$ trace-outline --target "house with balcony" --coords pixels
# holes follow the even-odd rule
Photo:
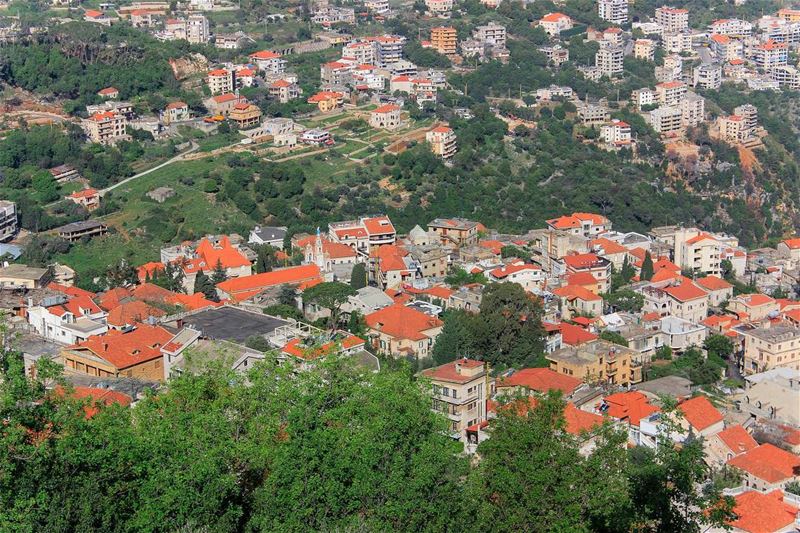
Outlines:
[[[444,323],[437,318],[402,304],[395,304],[364,316],[367,327],[367,334],[374,349],[381,353],[397,358],[404,357],[419,359],[429,358],[436,338],[441,332]]]
[[[591,383],[626,386],[640,382],[642,378],[642,368],[638,353],[626,347],[614,344],[601,339],[597,339],[575,346],[567,346],[545,356],[549,363],[549,369]]]
[[[430,381],[433,410],[443,414],[449,420],[452,436],[466,442],[466,429],[472,426],[479,426],[487,421],[487,404],[492,391],[494,379],[489,376],[488,366],[485,362],[462,358],[449,363],[422,371],[419,376]]]

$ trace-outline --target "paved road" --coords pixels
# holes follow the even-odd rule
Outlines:
[[[102,195],[112,190],[132,181],[157,170],[176,162],[183,160],[185,156],[199,149],[199,144],[192,142],[192,146],[187,150],[160,164],[154,167],[129,177],[117,183],[99,191]]]

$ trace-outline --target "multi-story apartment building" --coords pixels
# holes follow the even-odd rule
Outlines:
[[[499,48],[503,48],[506,46],[507,38],[507,31],[505,26],[491,22],[485,25],[477,26],[473,32],[473,38],[478,41]]]
[[[745,374],[753,374],[780,367],[800,370],[800,329],[786,324],[779,324],[768,327],[761,327],[750,329],[742,329],[737,332],[744,337],[744,348],[742,364],[742,368]]]
[[[678,106],[686,95],[687,89],[686,84],[680,81],[669,81],[671,82],[660,83],[656,85],[656,92],[658,103],[667,106]]]
[[[82,123],[87,135],[91,142],[107,145],[121,141],[131,139],[126,130],[128,122],[125,116],[119,113],[107,112],[102,112],[93,115]]]
[[[720,19],[711,23],[709,27],[710,33],[715,34],[725,35],[730,37],[743,38],[751,36],[753,32],[753,26],[750,22],[738,19]]]
[[[705,99],[693,92],[687,92],[679,107],[682,117],[681,121],[684,128],[689,127],[694,127],[698,126],[705,121]]]
[[[654,90],[649,88],[643,88],[636,90],[632,91],[631,96],[631,100],[636,106],[640,111],[643,107],[653,105],[656,103],[656,94]]]
[[[790,90],[796,90],[800,89],[800,72],[794,67],[786,65],[788,66],[775,67],[770,73],[770,77],[784,87]]]
[[[216,69],[209,72],[207,78],[207,84],[212,95],[215,95],[231,93],[235,90],[235,74],[232,70],[222,69]]]
[[[745,127],[752,131],[756,129],[758,125],[758,110],[753,104],[744,104],[735,108],[734,109],[734,114],[741,116],[745,122]]]
[[[208,18],[199,14],[195,15],[190,15],[186,20],[186,28],[185,32],[187,41],[193,44],[204,44],[208,42],[210,38]]]
[[[779,43],[769,40],[767,42],[757,45],[753,51],[753,58],[757,66],[762,69],[767,70],[787,65],[788,59],[788,45],[784,43]]]
[[[753,133],[751,129],[747,128],[745,119],[740,115],[730,115],[726,117],[719,117],[718,124],[720,135],[726,141],[734,143],[741,143],[751,138]]]
[[[431,149],[433,153],[445,159],[449,159],[454,156],[457,150],[457,140],[455,132],[450,128],[446,126],[439,126],[434,128],[426,133],[426,141],[431,145]]]
[[[287,61],[280,56],[280,54],[267,50],[263,50],[252,53],[248,56],[249,60],[259,68],[262,72],[280,74],[285,72]]]
[[[614,118],[610,123],[606,124],[601,127],[601,137],[606,144],[621,147],[630,145],[631,141],[631,128],[629,124],[623,121]]]
[[[457,33],[456,28],[440,26],[431,29],[430,41],[433,48],[443,55],[455,55],[457,52]]]
[[[722,69],[720,65],[713,63],[703,63],[694,68],[693,73],[693,86],[702,88],[703,89],[717,89],[721,86],[722,80]]]
[[[563,269],[565,274],[583,274],[588,273],[595,279],[598,292],[603,293],[607,292],[612,269],[612,264],[609,260],[594,253],[582,253],[580,254],[569,254],[561,258]]]
[[[422,371],[421,375],[431,381],[433,402],[432,406],[433,410],[444,414],[450,422],[450,430],[461,439],[466,439],[465,430],[471,426],[478,425],[487,420],[487,401],[491,395],[493,386],[493,380],[489,375],[488,365],[481,361],[462,358],[447,364]]]
[[[330,223],[328,235],[332,241],[349,245],[362,255],[369,255],[370,249],[374,247],[386,244],[394,244],[396,240],[396,231],[389,217],[382,215],[375,215],[354,220]]]
[[[378,63],[377,46],[375,42],[353,41],[344,46],[342,50],[342,58],[343,62],[347,60],[358,65],[365,64],[374,65]]]
[[[623,72],[623,67],[624,51],[622,47],[618,46],[602,46],[595,54],[595,63],[602,76],[612,77]]]
[[[549,368],[558,373],[568,375],[592,383],[626,386],[640,382],[642,378],[642,370],[638,352],[625,347],[598,339],[575,346],[565,347],[545,355],[550,364]]]
[[[680,133],[683,128],[683,113],[679,108],[671,106],[662,106],[649,112],[645,118],[657,133],[667,136],[672,136]]]
[[[637,59],[641,59],[649,61],[653,61],[654,59],[656,45],[654,41],[650,39],[637,39],[634,43],[634,55]]]
[[[0,242],[6,241],[14,236],[18,230],[18,218],[15,203],[7,200],[0,200]]]
[[[655,22],[660,25],[665,33],[682,32],[688,29],[688,10],[684,9],[679,9],[666,6],[663,6],[655,10]]]
[[[741,41],[725,35],[716,34],[712,34],[709,39],[710,41],[710,48],[718,61],[727,62],[741,58],[743,54],[743,46]]]
[[[478,223],[473,221],[461,218],[446,218],[448,219],[436,218],[428,224],[428,232],[431,236],[435,236],[442,244],[449,246],[463,247],[477,244],[479,227]]]
[[[377,57],[378,67],[386,68],[393,64],[402,60],[402,54],[403,48],[406,42],[406,38],[401,36],[393,35],[383,35],[381,36],[367,37],[365,41],[377,43]]]
[[[598,16],[602,19],[617,25],[621,25],[627,23],[628,19],[628,0],[598,0]]]
[[[662,44],[665,50],[669,54],[679,54],[685,52],[690,52],[692,48],[691,35],[687,32],[676,32],[672,33],[664,33],[662,36]]]

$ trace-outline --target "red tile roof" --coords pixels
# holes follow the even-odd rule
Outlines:
[[[526,368],[516,372],[511,376],[500,379],[497,384],[497,388],[508,387],[525,387],[531,390],[545,393],[551,390],[560,390],[563,394],[568,395],[575,391],[582,383],[579,379],[556,372],[548,368]]]
[[[800,238],[790,238],[792,239],[787,239],[781,242],[784,244],[789,248],[792,249],[800,249]]]
[[[461,358],[446,364],[424,370],[422,373],[425,377],[432,379],[460,383],[465,383],[476,379],[475,375],[471,376],[462,374],[460,369],[475,369],[484,367],[484,362],[465,358]]]
[[[128,289],[121,287],[117,287],[106,292],[99,296],[98,301],[99,306],[107,311],[112,309],[127,299],[131,299],[132,295]]]
[[[603,265],[602,263],[597,255],[593,253],[585,253],[583,254],[576,254],[564,256],[562,259],[565,264],[570,268],[575,269],[580,269],[595,268]]]
[[[598,339],[598,336],[578,326],[564,322],[560,322],[560,329],[562,337],[562,343],[572,346],[578,345]]]
[[[71,398],[79,400],[85,399],[89,399],[91,403],[83,407],[87,419],[91,418],[97,414],[100,409],[99,404],[109,406],[116,403],[124,407],[129,406],[132,402],[132,398],[126,394],[108,389],[75,386],[69,395]],[[65,396],[67,391],[59,385],[53,391],[55,395],[61,397]]]
[[[216,246],[207,239],[202,239],[196,249],[196,254],[202,258],[207,266],[206,270],[213,270],[219,262],[224,269],[250,266],[250,261],[237,249],[231,245],[230,240],[227,236],[223,236]]]
[[[757,447],[728,461],[728,464],[745,471],[757,478],[770,483],[776,483],[793,478],[800,475],[800,457],[768,443]]]
[[[399,106],[394,104],[386,104],[373,110],[372,113],[377,114],[389,113],[401,110]]]
[[[321,280],[319,267],[315,265],[301,265],[259,274],[230,279],[219,283],[217,287],[228,294],[236,301],[243,301],[270,287],[287,284],[300,284],[317,280]]]
[[[679,301],[684,302],[701,298],[706,297],[707,295],[706,291],[702,289],[690,281],[684,280],[680,285],[668,287],[663,289],[667,294]]]
[[[429,338],[425,332],[432,329],[442,327],[443,323],[440,319],[428,315],[422,312],[400,304],[394,304],[365,316],[365,321],[370,328],[398,339],[421,340]]]
[[[642,418],[645,418],[655,413],[660,412],[659,408],[649,403],[647,396],[638,391],[632,391],[613,394],[603,399],[608,406],[607,414],[612,417],[621,420],[628,420],[631,425],[638,426]]]
[[[678,408],[683,414],[686,420],[696,429],[701,431],[723,420],[723,416],[711,403],[705,396],[698,396],[687,400],[679,404]]]
[[[573,403],[567,403],[564,412],[567,432],[574,435],[578,435],[585,432],[588,432],[602,425],[605,420],[603,416],[578,409]]]
[[[71,347],[75,351],[88,350],[120,370],[134,366],[162,357],[160,348],[172,338],[173,334],[160,327],[143,324],[139,324],[132,331],[124,333],[113,331],[101,336],[91,336],[85,341]]]
[[[275,59],[280,57],[280,55],[270,51],[266,50],[262,50],[251,54],[248,56],[252,59],[260,60],[271,59]]]
[[[592,247],[602,247],[603,253],[606,254],[616,254],[625,253],[629,250],[627,248],[615,242],[603,237],[592,240],[589,244]]]
[[[738,454],[746,452],[755,448],[759,445],[752,436],[745,430],[743,426],[736,425],[728,427],[716,435],[734,454]]]
[[[321,241],[323,253],[328,255],[331,259],[352,258],[356,257],[357,254],[353,248],[345,244],[337,243],[321,237]],[[297,247],[302,248],[309,246],[316,247],[316,235],[312,235],[297,241]]]
[[[729,524],[737,529],[749,533],[774,533],[778,531],[786,531],[788,527],[792,525],[798,515],[798,507],[785,502],[782,491],[776,490],[767,494],[752,490],[735,496],[735,503],[733,511],[737,518]]]
[[[586,301],[595,301],[602,300],[602,298],[594,293],[583,287],[578,285],[568,285],[563,287],[557,288],[552,291],[556,296],[566,298],[569,302],[578,299]]]
[[[732,285],[723,279],[713,275],[711,275],[704,277],[700,278],[695,282],[707,290],[713,291],[724,290],[732,288]]]
[[[158,308],[149,305],[142,301],[135,300],[130,302],[121,304],[109,311],[107,321],[110,326],[121,327],[144,321],[151,317],[161,317],[166,315],[166,312]]]

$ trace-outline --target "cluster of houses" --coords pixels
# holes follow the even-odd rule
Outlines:
[[[37,359],[48,356],[64,365],[67,374],[109,381],[120,377],[159,382],[219,360],[243,372],[267,356],[292,363],[300,371],[337,352],[372,370],[379,368],[374,354],[426,362],[445,326],[442,311],[455,308],[480,315],[482,293],[488,283],[514,283],[542,304],[546,368],[509,369],[497,374],[484,361],[462,358],[420,372],[430,383],[433,409],[445,413],[452,433],[471,454],[479,442],[491,437],[493,420],[501,409],[535,407],[538,395],[559,389],[566,401],[566,431],[579,439],[583,454],[592,451],[599,426],[609,422],[625,430],[630,446],[654,447],[666,438],[676,442],[702,437],[708,466],[739,472],[742,486],[728,490],[741,512],[733,527],[745,532],[763,509],[795,509],[780,516],[794,525],[799,497],[784,490],[800,476],[800,301],[795,300],[800,272],[800,239],[788,239],[771,248],[745,251],[732,236],[681,226],[655,227],[645,234],[615,231],[609,218],[595,213],[576,212],[552,219],[521,235],[500,234],[464,218],[437,218],[402,235],[386,215],[376,214],[333,223],[313,234],[288,235],[286,227],[256,226],[246,239],[236,235],[211,236],[162,248],[159,261],[137,266],[137,281],[96,294],[76,287],[54,270],[14,264],[0,268],[0,302],[26,340],[24,352],[29,371],[35,372]],[[701,349],[710,335],[724,336],[734,345],[730,377],[743,376],[742,386],[727,388],[724,397],[706,397],[690,380],[676,375],[647,381],[648,370],[665,362],[657,354],[679,357],[689,349]],[[264,309],[287,300],[310,322],[330,315],[330,310],[303,298],[306,290],[330,280],[361,286],[341,307],[342,324],[355,312],[363,317],[364,333],[359,337],[336,327],[324,331],[303,321],[265,314]],[[265,272],[255,272],[259,246],[270,245],[280,266]],[[155,283],[167,271],[180,271],[182,291],[168,290]],[[459,270],[471,275],[472,283],[450,284],[447,276]],[[201,275],[213,280],[214,292],[193,292]],[[638,305],[622,305],[613,295],[622,290]],[[664,396],[675,400],[676,411],[667,411]],[[761,292],[737,292],[745,284]],[[613,280],[626,272],[622,287]]]

